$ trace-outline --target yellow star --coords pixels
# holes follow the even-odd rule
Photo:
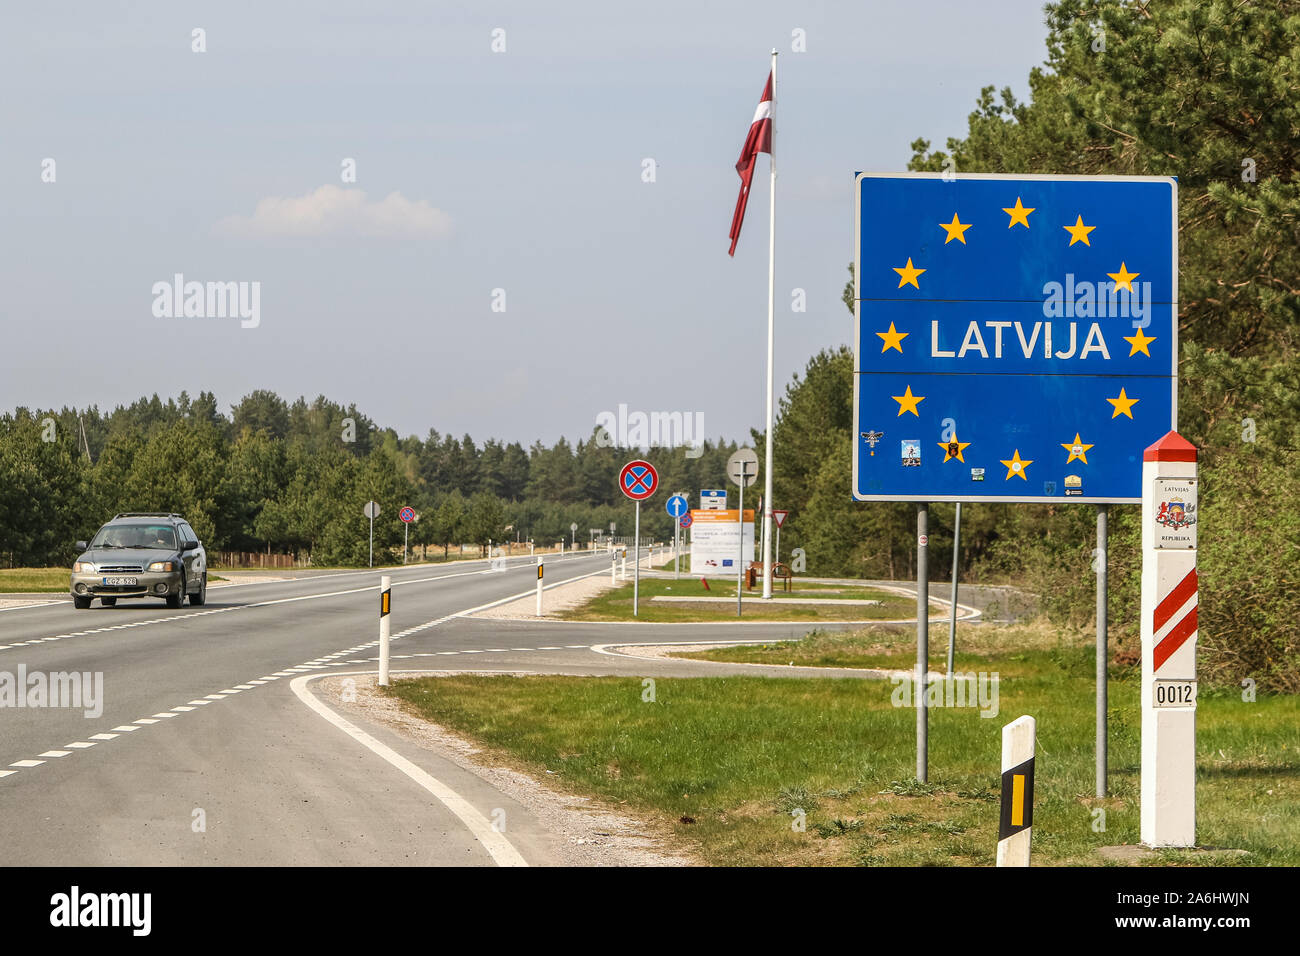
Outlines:
[[[1123,337],[1125,341],[1129,342],[1131,345],[1130,357],[1136,354],[1140,351],[1150,357],[1149,347],[1149,343],[1154,342],[1156,338],[1146,336],[1140,327],[1135,336],[1127,337]]]
[[[919,413],[917,409],[918,402],[925,400],[923,396],[914,396],[911,392],[909,383],[903,396],[891,396],[895,401],[899,402],[900,406],[897,416],[901,416],[905,411],[909,411],[919,418]]]
[[[1121,388],[1121,392],[1118,398],[1114,399],[1105,399],[1114,406],[1114,411],[1112,415],[1112,419],[1122,414],[1132,419],[1131,407],[1140,400],[1128,398],[1124,388]]]
[[[898,288],[902,288],[906,284],[910,284],[919,290],[919,286],[916,280],[918,276],[928,270],[925,269],[918,269],[913,267],[912,259],[909,256],[906,266],[901,268],[894,266],[893,271],[897,272],[900,276]]]
[[[1116,282],[1116,288],[1124,288],[1131,293],[1133,292],[1131,281],[1141,273],[1128,273],[1126,267],[1126,263],[1122,262],[1120,272],[1116,273],[1106,273]]]
[[[882,353],[892,348],[902,353],[901,344],[902,339],[906,337],[910,334],[905,332],[901,333],[897,331],[893,322],[891,322],[888,332],[880,333],[874,333],[883,340]]]
[[[1076,218],[1076,223],[1072,226],[1064,226],[1063,228],[1071,234],[1071,239],[1068,245],[1071,246],[1080,240],[1086,245],[1090,246],[1088,234],[1096,228],[1095,226],[1087,226],[1083,224],[1081,214]]]
[[[1000,460],[1009,469],[1005,480],[1009,480],[1013,474],[1017,475],[1027,482],[1026,467],[1034,462],[1031,460],[1022,460],[1019,458],[1018,449],[1016,449],[1011,460]]]
[[[1079,433],[1077,431],[1073,443],[1062,443],[1061,446],[1069,452],[1069,456],[1067,460],[1067,464],[1077,459],[1088,465],[1085,453],[1095,445],[1082,443]]]
[[[938,443],[941,448],[945,451],[944,463],[955,458],[958,461],[964,463],[963,451],[972,443],[968,442],[960,442],[954,433],[951,441]]]
[[[958,216],[955,212],[951,223],[940,223],[939,225],[947,231],[947,236],[945,239],[945,245],[955,238],[965,245],[964,231],[968,229],[973,224],[960,224]]]
[[[1018,222],[1029,229],[1028,219],[1028,215],[1034,211],[1036,207],[1031,207],[1027,208],[1022,206],[1021,198],[1017,197],[1016,206],[1011,208],[1003,207],[1003,211],[1012,216],[1007,228],[1013,227]]]

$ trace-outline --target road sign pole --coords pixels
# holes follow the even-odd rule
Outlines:
[[[680,518],[674,524],[674,580],[679,580],[680,552]]]
[[[743,506],[745,482],[747,475],[747,463],[741,462],[741,480],[739,484],[739,497],[738,526],[740,541],[738,556],[737,603],[737,614],[739,618],[742,613],[742,604],[744,565],[744,550],[743,533],[744,527],[743,514],[744,510]]]
[[[1096,709],[1095,752],[1096,794],[1099,799],[1107,796],[1108,743],[1107,722],[1108,700],[1108,516],[1106,504],[1097,505],[1096,519],[1097,555],[1096,575]]]
[[[404,522],[404,541],[403,564],[407,564],[407,558],[409,538],[409,522]]]
[[[543,557],[539,555],[537,559],[536,611],[535,616],[542,617],[543,593],[543,583],[544,561]]]
[[[1197,566],[1197,450],[1172,430],[1145,450],[1143,464],[1141,627],[1142,659],[1142,704],[1140,817],[1140,841],[1150,847],[1190,847],[1196,844],[1195,807],[1196,765],[1196,664],[1198,588]]]
[[[928,713],[926,696],[928,683],[928,504],[923,502],[917,505],[917,675],[915,690],[917,716],[916,733],[917,740],[916,777],[921,782],[926,782],[928,778]]]
[[[373,531],[374,519],[372,515],[369,520],[369,567],[373,568]]]
[[[953,553],[951,595],[950,620],[947,659],[947,676],[952,678],[953,672],[958,590],[959,557],[961,502],[957,502],[955,508],[955,519],[953,543]]]
[[[381,576],[381,592],[379,638],[379,686],[389,686],[390,633],[391,625],[391,576]]]
[[[640,503],[638,499],[635,503],[634,557],[634,617],[638,617],[639,609],[639,568],[640,560],[639,553]]]

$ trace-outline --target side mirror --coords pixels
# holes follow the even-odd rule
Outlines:
[[[195,540],[186,540],[183,544],[182,551],[187,552],[195,550],[199,547],[199,542]]]
[[[84,540],[79,540],[75,542],[75,546],[78,551],[83,551],[87,550],[88,546],[88,542]]]

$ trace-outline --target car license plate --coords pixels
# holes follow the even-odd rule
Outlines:
[[[114,576],[102,578],[104,586],[138,586],[138,579],[135,577]]]

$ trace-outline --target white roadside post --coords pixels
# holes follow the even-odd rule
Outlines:
[[[620,567],[621,581],[627,581],[626,566],[626,546],[624,546],[620,552]]]
[[[1028,867],[1030,863],[1034,778],[1034,760],[1036,736],[1036,720],[1027,714],[1004,726],[1002,732],[1001,778],[1001,802],[996,867]]]
[[[1140,837],[1143,844],[1153,847],[1190,847],[1195,845],[1195,728],[1197,684],[1196,667],[1198,581],[1196,567],[1198,505],[1197,449],[1173,430],[1145,450],[1143,464],[1141,628],[1142,660],[1141,798]]]
[[[381,576],[381,593],[379,635],[379,686],[389,686],[389,668],[391,615],[391,576]]]
[[[543,611],[543,583],[544,561],[542,556],[538,556],[537,561],[536,607],[536,616],[541,618]]]

